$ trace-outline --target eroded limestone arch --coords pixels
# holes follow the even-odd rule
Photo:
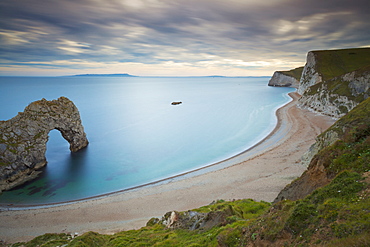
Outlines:
[[[79,112],[77,108],[72,101],[65,97],[61,97],[56,100],[47,101],[46,99],[36,101],[27,106],[23,112],[18,113],[18,115],[11,119],[6,121],[0,121],[0,191],[10,189],[25,182],[35,178],[40,173],[39,169],[47,164],[45,155],[49,132],[54,129],[59,130],[64,138],[69,142],[71,151],[75,152],[87,146],[88,142],[81,120]]]

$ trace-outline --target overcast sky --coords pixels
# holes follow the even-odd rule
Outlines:
[[[0,0],[0,75],[64,75],[94,73],[127,73],[135,75],[145,75],[184,76],[188,75],[269,76],[276,70],[287,70],[304,65],[307,51],[314,50],[370,46],[370,0],[195,0]]]

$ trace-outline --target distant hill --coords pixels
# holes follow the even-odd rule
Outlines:
[[[123,74],[87,74],[71,75],[74,77],[138,77],[136,76],[125,73]]]

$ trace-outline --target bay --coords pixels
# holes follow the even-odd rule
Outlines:
[[[0,77],[0,120],[10,119],[32,102],[44,98],[51,100],[63,96],[72,100],[79,109],[83,124],[90,144],[87,148],[76,153],[70,153],[68,144],[57,130],[50,131],[47,149],[47,158],[48,164],[39,178],[25,185],[0,195],[0,202],[21,205],[56,203],[86,198],[122,190],[153,182],[206,166],[237,154],[251,147],[270,133],[276,125],[275,111],[291,100],[287,93],[294,91],[290,88],[273,88],[267,86],[268,78],[190,77],[12,77]],[[174,101],[182,101],[180,105],[170,105]]]

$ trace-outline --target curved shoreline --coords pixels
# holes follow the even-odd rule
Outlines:
[[[0,211],[0,231],[2,240],[9,242],[25,241],[48,232],[69,233],[92,231],[103,233],[112,233],[123,230],[137,229],[143,226],[152,217],[159,217],[169,211],[184,211],[206,205],[217,199],[223,199],[228,200],[246,198],[257,200],[272,201],[283,188],[307,168],[300,164],[301,157],[308,149],[315,140],[316,136],[330,126],[333,122],[332,118],[316,115],[306,110],[298,109],[296,105],[299,95],[295,93],[289,93],[294,100],[275,111],[279,119],[274,130],[261,142],[248,152],[247,159],[242,155],[235,157],[232,165],[219,164],[197,172],[177,178],[168,179],[164,182],[123,192],[88,200],[50,207],[36,208],[26,210]],[[238,159],[242,159],[239,163]]]
[[[97,195],[79,199],[72,200],[61,202],[50,203],[32,204],[24,204],[0,203],[0,210],[21,210],[36,209],[53,207],[66,205],[92,200],[102,198],[135,190],[146,187],[151,186],[159,185],[175,179],[185,179],[189,175],[194,176],[220,169],[225,168],[229,166],[235,165],[252,157],[254,152],[255,154],[258,149],[259,151],[258,147],[265,143],[268,140],[274,138],[274,140],[278,139],[277,133],[278,131],[282,132],[281,128],[282,126],[281,120],[279,117],[279,113],[281,109],[299,98],[296,96],[295,92],[286,94],[290,96],[291,100],[284,104],[278,107],[275,111],[275,115],[277,119],[276,125],[270,133],[255,144],[243,151],[220,161],[216,162],[191,170],[155,181],[120,190],[115,191]],[[263,146],[263,151],[267,148]]]

